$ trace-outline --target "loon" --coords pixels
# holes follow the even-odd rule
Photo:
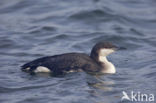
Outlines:
[[[113,74],[114,73],[116,72],[115,66],[110,62],[108,61],[106,57],[110,54],[114,52],[118,49],[118,47],[109,42],[99,42],[95,44],[95,45],[92,49],[90,55],[89,55],[82,53],[67,53],[58,55],[42,57],[27,63],[22,66],[21,67],[22,71],[30,72],[31,73],[46,72],[50,72],[53,74],[58,75],[71,72],[81,72],[79,71],[92,72],[109,73]]]

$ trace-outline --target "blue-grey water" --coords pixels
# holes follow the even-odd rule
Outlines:
[[[152,95],[156,95],[156,0],[0,0],[0,103],[156,103],[156,96],[154,101],[150,102],[145,100],[140,102],[126,100],[120,101],[123,95],[122,92],[125,91],[130,97],[133,90],[136,93],[147,94],[149,99]],[[82,72],[78,73],[71,73],[61,77],[53,77],[47,74],[43,74],[31,75],[21,71],[20,66],[27,62],[40,57],[71,52],[83,52],[89,54],[92,47],[95,43],[101,41],[109,41],[119,46],[127,48],[110,55],[108,59],[116,65],[117,73],[112,75],[93,75]]]

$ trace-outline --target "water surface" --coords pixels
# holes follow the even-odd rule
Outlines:
[[[0,3],[0,74],[0,103],[130,103],[130,101],[121,101],[122,91],[128,92],[128,96],[132,91],[156,95],[156,27],[156,0],[1,0]],[[107,58],[112,62],[113,62],[117,69],[117,73],[113,75],[92,75],[84,73],[73,73],[60,77],[52,77],[46,74],[40,74],[33,76],[23,72],[20,70],[20,66],[25,63],[34,59],[45,56],[71,52],[81,52],[89,54],[92,47],[95,43],[101,41],[109,41],[126,48],[111,55]],[[144,101],[141,103],[148,103]]]

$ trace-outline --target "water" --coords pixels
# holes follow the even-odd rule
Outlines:
[[[0,74],[0,103],[132,103],[129,101],[121,101],[122,91],[126,91],[129,96],[131,91],[139,92],[143,93],[156,95],[156,55],[155,57],[156,49],[156,35],[155,37],[156,29],[156,0],[1,0],[0,3]],[[70,52],[83,52],[89,54],[92,47],[96,42],[105,40],[113,42],[113,43],[126,48],[125,50],[119,51],[109,56],[108,59],[113,62],[117,69],[117,73],[113,75],[90,75],[83,72],[81,73],[73,73],[60,77],[52,77],[47,74],[40,74],[33,76],[23,72],[20,70],[20,66],[27,62],[40,57]],[[147,103],[145,100],[141,103]]]

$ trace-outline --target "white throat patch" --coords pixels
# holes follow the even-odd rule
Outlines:
[[[99,55],[100,56],[106,56],[114,52],[114,50],[112,49],[103,48],[105,49],[101,49]]]
[[[112,49],[101,49],[99,55],[99,61],[103,63],[104,63],[104,67],[102,71],[100,72],[107,73],[115,73],[116,71],[115,67],[112,63],[107,60],[106,56],[114,52],[114,50]]]

